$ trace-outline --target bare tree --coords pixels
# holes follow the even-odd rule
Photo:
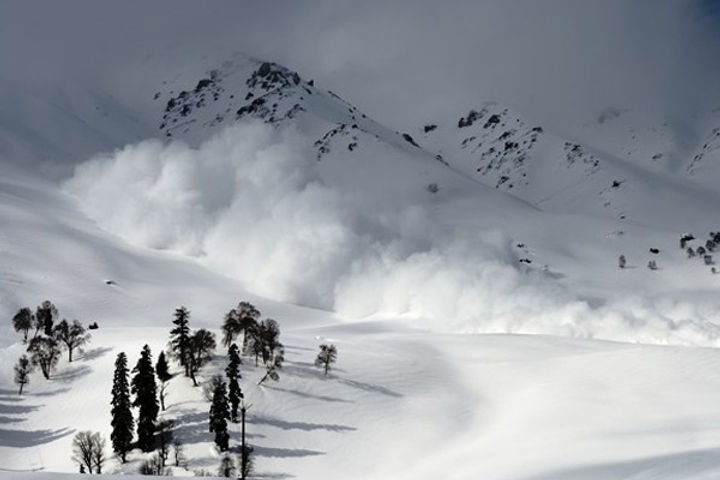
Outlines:
[[[154,454],[147,460],[142,463],[137,472],[143,475],[162,476],[171,476],[172,474],[171,470],[163,466],[161,455],[157,454]]]
[[[174,465],[178,467],[181,466],[185,463],[184,448],[183,444],[180,440],[176,438],[173,442]]]
[[[22,355],[19,359],[17,363],[14,368],[15,372],[15,383],[20,386],[18,394],[22,396],[23,389],[25,385],[29,383],[29,375],[32,371],[33,367],[26,355]]]
[[[273,360],[265,364],[266,368],[266,373],[261,379],[258,383],[258,385],[262,385],[266,380],[270,379],[274,381],[279,381],[279,371],[282,367],[282,363],[284,359],[283,353],[281,351],[275,355]]]
[[[28,350],[31,354],[31,360],[33,365],[40,366],[42,372],[45,378],[49,379],[50,375],[57,364],[59,360],[60,350],[55,339],[50,337],[37,336],[31,339],[28,346]]]
[[[104,438],[100,437],[100,434],[96,432],[93,436],[94,449],[93,450],[93,462],[95,469],[96,474],[102,474],[102,468],[105,462],[105,450],[106,442]]]
[[[105,441],[98,432],[82,431],[76,434],[73,440],[73,460],[80,464],[81,468],[85,467],[89,473],[95,472],[100,474],[105,461]]]
[[[170,445],[173,439],[173,432],[174,424],[173,420],[166,419],[159,422],[156,427],[157,440],[162,466],[165,467],[170,453]]]
[[[68,350],[68,361],[72,363],[72,356],[74,349],[79,348],[86,344],[90,341],[91,335],[87,333],[85,328],[78,320],[74,320],[71,325],[65,318],[60,323],[53,328],[54,337],[65,345]]]
[[[336,362],[337,355],[337,351],[336,347],[332,344],[328,345],[327,344],[323,344],[319,346],[320,350],[314,364],[319,367],[323,367],[325,376],[327,376],[332,364]]]

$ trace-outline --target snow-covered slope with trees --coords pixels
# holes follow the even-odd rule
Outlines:
[[[215,332],[219,348],[197,376],[201,386],[225,371],[227,357],[220,329],[226,312],[245,300],[279,323],[286,356],[278,380],[259,383],[267,371],[250,356],[243,357],[241,384],[248,403],[248,440],[254,447],[257,478],[489,478],[522,480],[569,478],[713,478],[720,474],[714,427],[720,420],[717,344],[720,308],[711,239],[720,227],[710,212],[720,199],[715,165],[719,121],[710,115],[697,137],[665,125],[654,126],[627,109],[612,108],[568,134],[502,105],[469,99],[470,109],[395,131],[311,79],[312,72],[299,73],[271,61],[217,49],[198,58],[170,49],[157,55],[144,55],[109,78],[92,75],[47,86],[7,80],[0,83],[0,317],[0,424],[0,478],[38,478],[79,469],[71,457],[74,434],[90,429],[109,439],[112,374],[117,353],[126,352],[131,370],[146,343],[156,357],[167,346],[173,311],[182,304],[191,310],[191,327]],[[64,355],[48,380],[35,371],[19,397],[11,368],[27,348],[10,321],[21,306],[33,308],[48,298],[58,306],[60,318],[98,324],[90,342],[71,364]],[[186,461],[169,467],[178,476],[204,470],[216,473],[221,457],[208,430],[209,400],[173,360],[164,419],[175,420],[174,437],[183,443]],[[134,449],[125,464],[108,457],[104,473],[134,473],[151,454]],[[335,344],[339,358],[327,376],[313,364],[320,344]],[[230,423],[230,449],[237,453],[240,425]],[[696,236],[680,249],[682,234]],[[711,251],[688,259],[701,246]]]

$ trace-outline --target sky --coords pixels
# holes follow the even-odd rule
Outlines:
[[[184,52],[182,62],[191,62],[198,56],[234,50],[283,63],[344,96],[370,115],[398,129],[458,114],[485,100],[498,100],[561,130],[583,122],[606,107],[631,108],[658,119],[683,122],[720,106],[720,71],[719,2],[715,0],[484,0],[454,0],[442,2],[426,0],[367,1],[335,0],[283,0],[259,2],[218,0],[211,3],[179,1],[140,2],[7,0],[0,7],[0,78],[25,82],[53,82],[68,76],[112,75],[148,55],[161,56],[169,50]]]

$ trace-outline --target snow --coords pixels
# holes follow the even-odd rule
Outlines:
[[[689,260],[678,246],[680,234],[690,230],[703,240],[719,227],[708,212],[719,200],[712,167],[696,166],[706,177],[699,183],[685,166],[689,137],[674,141],[668,129],[639,124],[628,139],[629,125],[645,121],[622,109],[585,128],[582,141],[545,129],[523,163],[511,155],[497,172],[479,174],[476,152],[500,141],[501,131],[485,132],[484,121],[458,130],[456,117],[446,117],[432,133],[407,127],[418,147],[339,97],[300,77],[286,86],[252,86],[247,81],[264,63],[243,55],[217,51],[183,68],[183,58],[144,56],[120,79],[41,86],[0,83],[0,167],[0,316],[9,320],[19,307],[54,301],[62,317],[100,324],[88,348],[69,365],[64,358],[49,381],[35,371],[22,397],[17,396],[10,367],[25,349],[9,321],[0,324],[0,479],[43,479],[77,470],[70,458],[72,435],[81,430],[99,431],[108,439],[111,374],[116,354],[126,351],[132,368],[144,343],[157,355],[167,344],[172,310],[184,304],[192,311],[191,327],[218,330],[224,314],[244,299],[280,323],[287,360],[278,381],[257,386],[264,371],[245,358],[241,384],[249,404],[247,437],[255,449],[259,478],[488,478],[514,480],[627,478],[664,480],[716,478],[720,473],[716,450],[720,410],[717,278],[699,259]],[[174,468],[176,475],[217,468],[220,459],[207,428],[208,400],[180,373],[169,384],[166,417],[177,421],[176,435],[185,443],[189,469]],[[312,364],[320,343],[336,344],[339,362],[327,377]],[[127,465],[109,458],[105,473],[134,474],[145,456],[134,450]],[[225,369],[222,347],[200,377],[202,382]],[[520,142],[537,125],[508,110],[503,115],[517,120]],[[166,108],[182,91],[192,100],[191,113]],[[265,98],[264,110],[238,115],[255,98]],[[211,77],[218,100],[195,85]],[[283,66],[267,64],[282,78],[295,78]],[[497,185],[500,174],[510,174],[516,186]],[[230,445],[237,446],[240,425],[232,424]],[[461,146],[473,131],[475,153]],[[629,268],[617,269],[618,255],[627,255]],[[658,260],[658,272],[644,268],[649,259]],[[655,151],[663,153],[662,162],[646,159]]]

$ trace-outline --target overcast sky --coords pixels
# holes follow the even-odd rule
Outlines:
[[[217,1],[209,2],[125,0],[121,2],[90,0],[45,1],[7,0],[0,3],[0,78],[45,81],[68,75],[87,75],[110,71],[147,54],[160,54],[167,48],[188,49],[188,62],[197,54],[218,48],[241,51],[283,63],[346,97],[366,112],[398,128],[466,110],[479,101],[493,99],[505,102],[544,122],[566,125],[587,120],[595,111],[608,106],[636,108],[657,118],[667,115],[676,120],[720,106],[720,44],[713,2],[706,0],[413,0]]]

